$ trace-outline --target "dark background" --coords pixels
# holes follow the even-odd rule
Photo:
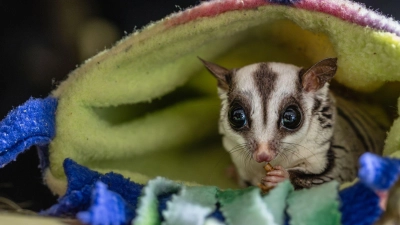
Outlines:
[[[30,97],[42,98],[47,96],[57,83],[66,78],[67,74],[86,59],[107,47],[126,34],[132,33],[135,29],[139,29],[151,21],[156,21],[169,14],[199,3],[199,0],[97,0],[52,0],[6,1],[0,0],[0,58],[0,117],[4,118],[8,111],[23,103]],[[11,163],[0,170],[0,196],[11,199],[25,208],[37,211],[48,208],[56,200],[42,183],[36,151],[33,149],[20,155],[17,161]],[[363,2],[369,7],[396,18],[400,18],[400,0],[364,0]]]

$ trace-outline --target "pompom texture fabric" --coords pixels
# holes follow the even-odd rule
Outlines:
[[[83,220],[97,221],[96,213],[100,210],[107,208],[108,201],[115,201],[110,207],[116,207],[124,205],[123,211],[117,212],[119,213],[125,214],[115,218],[117,220],[122,217],[129,221],[135,216],[135,209],[138,203],[138,198],[144,185],[134,183],[118,174],[113,173],[101,174],[91,170],[78,164],[72,160],[66,159],[64,162],[64,168],[66,172],[68,180],[68,188],[66,194],[59,199],[57,204],[42,212],[43,215],[54,216],[74,216],[79,212],[88,210],[90,206],[92,207],[86,214],[82,214]],[[107,184],[107,188],[97,183],[102,182],[103,184]],[[113,208],[114,212],[117,209]]]
[[[152,180],[144,186],[128,180],[116,173],[100,174],[76,163],[69,159],[65,159],[64,166],[69,180],[67,194],[59,199],[59,203],[42,213],[43,215],[58,216],[77,216],[83,223],[92,225],[113,224],[130,224],[132,220],[137,224],[161,223],[170,224],[195,225],[211,219],[221,224],[250,224],[256,221],[257,224],[267,221],[271,224],[282,224],[289,221],[292,225],[303,224],[320,224],[328,221],[332,224],[356,225],[371,224],[377,220],[383,212],[379,205],[380,199],[372,187],[379,186],[380,179],[373,179],[369,185],[363,184],[370,182],[361,177],[359,182],[341,191],[337,187],[337,183],[333,181],[314,188],[299,191],[295,191],[289,181],[281,183],[268,194],[263,196],[258,189],[254,187],[238,190],[220,190],[215,187],[189,187],[160,177]],[[388,161],[400,161],[388,158],[378,157],[377,164],[383,164]],[[390,176],[391,181],[397,180],[398,172],[396,176]],[[361,170],[365,169],[366,164],[361,162]],[[368,153],[366,157],[371,157]],[[392,186],[384,190],[389,190]]]

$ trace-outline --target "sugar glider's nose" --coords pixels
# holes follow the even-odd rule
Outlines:
[[[275,151],[270,148],[268,143],[262,142],[264,143],[259,143],[256,150],[253,154],[253,158],[256,159],[254,160],[260,163],[263,162],[269,162],[274,159],[276,155]]]

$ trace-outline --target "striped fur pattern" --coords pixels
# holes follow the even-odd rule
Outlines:
[[[340,182],[351,181],[356,177],[357,169],[357,159],[363,152],[368,151],[380,154],[382,149],[385,136],[385,127],[377,123],[367,112],[353,103],[334,95],[329,91],[328,84],[329,79],[311,79],[311,86],[305,81],[304,70],[293,65],[273,62],[252,64],[238,69],[228,70],[220,66],[203,61],[206,67],[218,78],[218,92],[222,103],[220,114],[220,132],[223,136],[223,144],[226,150],[230,153],[237,170],[241,184],[248,184],[257,185],[265,176],[264,164],[269,161],[274,167],[281,166],[287,170],[290,179],[295,188],[302,188],[315,186],[334,179]],[[297,106],[301,116],[301,124],[297,129],[289,130],[282,126],[282,114],[289,106]],[[241,106],[246,115],[247,120],[246,127],[236,130],[229,121],[229,110],[238,105]],[[322,71],[317,68],[316,75]],[[266,152],[261,155],[260,151]]]

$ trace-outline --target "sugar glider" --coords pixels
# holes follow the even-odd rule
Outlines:
[[[340,182],[351,181],[356,177],[359,157],[365,151],[381,154],[386,134],[386,127],[380,123],[364,108],[332,93],[329,89],[329,83],[336,73],[337,67],[337,58],[327,58],[306,69],[301,68],[294,65],[275,62],[265,62],[248,65],[240,68],[228,69],[213,63],[200,59],[204,65],[218,81],[218,94],[221,100],[221,105],[219,125],[220,132],[223,136],[223,146],[230,154],[237,171],[241,185],[256,185],[261,184],[268,187],[273,187],[285,179],[289,179],[296,189],[312,187],[334,179]],[[266,173],[263,168],[266,163],[270,163],[276,170]]]

